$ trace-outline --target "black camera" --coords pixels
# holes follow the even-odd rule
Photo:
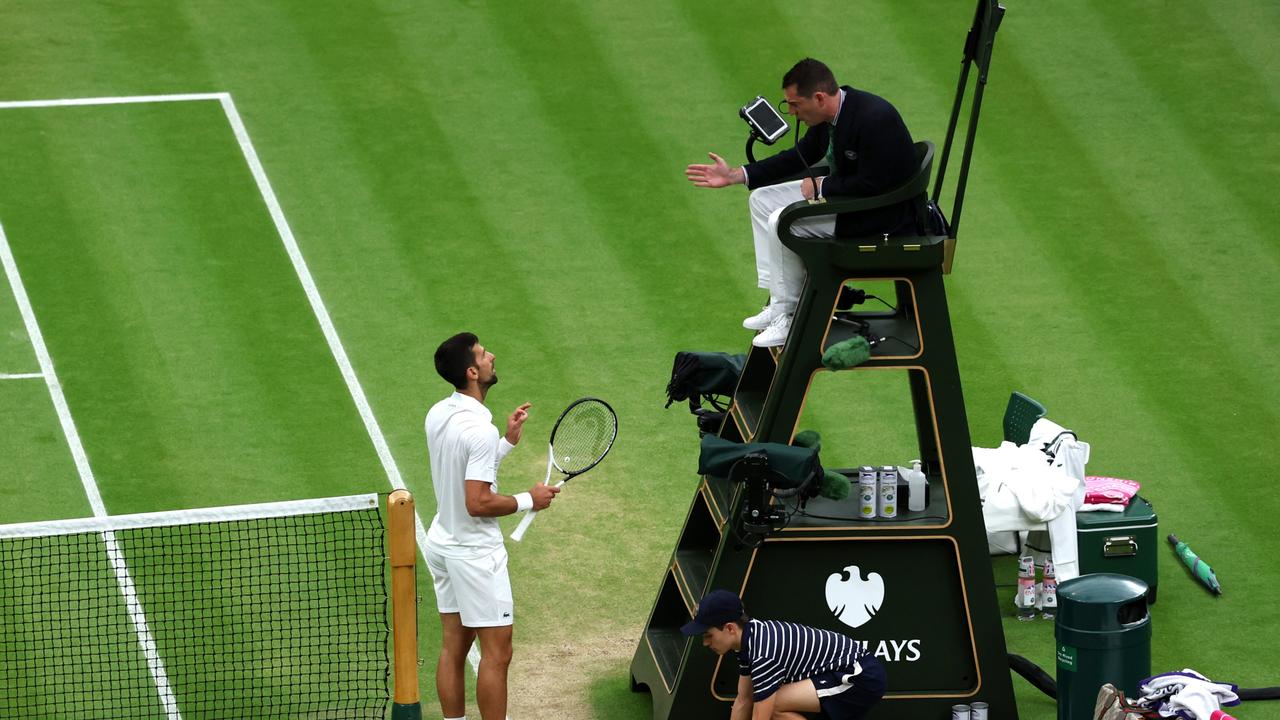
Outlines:
[[[743,507],[741,521],[741,529],[748,534],[763,536],[779,530],[786,525],[788,515],[770,504],[770,496],[776,494],[770,481],[777,475],[770,467],[768,456],[762,452],[754,452],[744,455],[731,469],[729,479],[734,482],[743,482],[746,486],[746,502]]]

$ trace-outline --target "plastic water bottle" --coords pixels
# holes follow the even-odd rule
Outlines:
[[[926,507],[926,498],[927,478],[922,469],[922,463],[918,460],[912,460],[912,468],[899,467],[899,473],[907,481],[908,493],[908,510],[914,512],[923,512]]]
[[[1046,560],[1044,566],[1042,592],[1039,605],[1042,611],[1042,616],[1046,619],[1053,619],[1056,614],[1057,601],[1056,592],[1057,585],[1055,569],[1052,562]]]
[[[1035,605],[1036,600],[1034,572],[1035,568],[1033,556],[1026,555],[1019,558],[1018,589],[1015,604],[1018,609],[1018,620],[1023,621],[1033,620],[1037,613]]]

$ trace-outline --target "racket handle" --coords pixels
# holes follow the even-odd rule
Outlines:
[[[539,511],[530,509],[520,523],[510,536],[512,540],[520,543],[529,526]],[[569,478],[565,478],[557,482],[553,487],[560,488],[566,483]]]
[[[513,541],[520,542],[528,528],[537,514],[537,510],[530,510],[526,512],[525,516],[515,530],[511,533],[510,537]]]

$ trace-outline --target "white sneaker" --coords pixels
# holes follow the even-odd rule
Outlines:
[[[784,345],[790,330],[792,317],[788,314],[778,314],[771,322],[769,326],[752,340],[752,344],[757,347],[776,347]]]
[[[761,312],[753,316],[746,318],[743,322],[743,327],[750,330],[761,331],[767,329],[777,315],[774,304],[770,302],[763,307]]]

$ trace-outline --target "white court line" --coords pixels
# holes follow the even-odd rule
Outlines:
[[[0,380],[7,380],[30,379],[43,378],[46,376],[42,373],[0,373]]]
[[[10,249],[2,224],[0,224],[0,262],[3,266],[49,391],[88,500],[96,517],[107,516],[99,491],[61,386]],[[117,545],[114,532],[106,531],[100,533],[129,614],[162,703],[170,720],[182,720],[176,700],[169,683],[164,665],[159,655],[122,553]]]
[[[208,100],[219,100],[227,96],[227,93],[200,93],[196,94],[183,94],[107,97],[51,99],[16,101],[0,101],[0,109],[37,108],[106,105],[151,103]]]

